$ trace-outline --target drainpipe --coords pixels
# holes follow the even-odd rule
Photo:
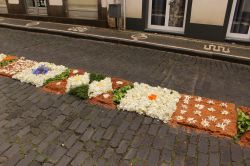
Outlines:
[[[124,26],[123,27],[125,31],[126,29],[126,0],[122,0],[124,1],[123,5],[124,3],[124,11],[123,9],[124,13],[123,11],[124,19],[123,17],[124,21]]]

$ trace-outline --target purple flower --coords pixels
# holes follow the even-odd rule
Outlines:
[[[36,75],[38,75],[43,74],[43,75],[48,73],[50,70],[51,69],[45,66],[46,65],[42,65],[37,68],[32,70],[32,73]]]

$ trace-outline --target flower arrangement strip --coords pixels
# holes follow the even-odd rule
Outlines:
[[[83,70],[75,69],[67,69],[66,71],[59,75],[46,81],[45,85],[43,86],[43,90],[47,92],[58,94],[64,94],[66,93],[66,89],[67,83],[68,78],[72,77],[76,75],[83,75],[84,73],[84,71]]]
[[[131,111],[158,119],[166,123],[170,120],[171,124],[178,124],[209,132],[216,135],[227,136],[233,137],[237,132],[237,117],[235,107],[235,105],[231,103],[225,103],[220,101],[194,96],[182,95],[175,91],[165,88],[157,87],[153,87],[143,83],[136,83],[132,84],[131,82],[117,78],[110,78],[100,74],[91,73],[91,74],[78,70],[70,70],[64,66],[58,66],[54,64],[45,62],[38,63],[34,61],[26,60],[24,58],[20,58],[17,62],[7,64],[7,66],[0,68],[3,73],[13,74],[13,78],[20,80],[22,82],[30,83],[38,87],[43,86],[58,94],[63,94],[67,92],[71,95],[77,96],[84,100],[88,100],[90,104],[100,105],[104,107],[113,109],[117,108],[126,111]],[[249,146],[249,127],[241,127],[249,124],[249,119],[241,117],[246,117],[246,110],[249,117],[250,108],[241,107],[242,112],[244,112],[244,116],[242,113],[238,114],[238,129],[242,128],[240,144]],[[18,58],[11,56],[6,56],[2,55],[2,61],[15,60]]]
[[[170,120],[172,115],[176,109],[176,105],[179,100],[180,96],[181,97],[179,93],[175,91],[165,88],[157,87],[153,87],[143,83],[134,83],[134,88],[131,89],[127,91],[127,93],[124,98],[121,99],[120,103],[117,107],[122,110],[130,111],[145,115],[161,120],[166,123]]]
[[[48,79],[50,79],[55,77],[58,75],[59,75],[68,69],[64,66],[60,65],[61,66],[58,66],[52,63],[42,62],[39,63],[34,66],[34,67],[24,70],[21,72],[13,76],[13,78],[20,80],[21,82],[30,83],[36,86],[36,87],[40,87],[44,85]]]
[[[8,65],[1,68],[0,69],[0,75],[8,77],[11,77],[16,74],[21,72],[26,69],[30,68],[37,64],[37,62],[35,61],[30,60],[26,60],[26,59],[22,57],[23,58],[21,58],[14,62],[9,64]]]
[[[187,126],[201,130],[211,132],[212,134],[232,137],[237,134],[237,130],[236,126],[237,116],[235,110],[235,105],[231,103],[225,103],[220,101],[214,100],[209,99],[196,96],[183,95],[177,105],[177,108],[173,115],[171,123],[175,124],[179,124]]]

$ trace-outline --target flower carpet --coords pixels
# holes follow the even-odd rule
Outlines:
[[[211,133],[213,135],[240,139],[239,140],[239,144],[243,146],[250,146],[249,129],[250,131],[250,120],[249,116],[250,108],[242,107],[237,108],[235,104],[196,96],[185,95],[170,89],[159,87],[155,87],[142,83],[133,83],[129,81],[114,77],[109,77],[100,74],[90,73],[80,69],[70,69],[64,66],[46,62],[37,62],[3,54],[0,54],[0,75],[13,78],[25,83],[29,83],[37,87],[41,87],[44,91],[57,94],[67,94],[76,96],[90,103],[90,104],[99,105],[112,110],[118,109],[124,111],[136,112],[136,113],[154,118],[170,124],[174,126],[179,125],[198,130]]]

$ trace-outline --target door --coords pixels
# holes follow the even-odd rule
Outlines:
[[[47,7],[46,0],[26,0],[27,12],[28,14],[35,15],[47,15]]]
[[[250,40],[250,1],[248,0],[234,0],[230,18],[229,23],[227,34],[227,38],[231,39],[246,40]]]
[[[0,0],[0,13],[7,13],[8,11],[7,10],[6,1],[4,0]]]
[[[148,28],[151,29],[163,31],[178,33],[184,33],[185,24],[186,18],[187,4],[188,0],[150,0],[149,3],[149,9],[148,24]]]

